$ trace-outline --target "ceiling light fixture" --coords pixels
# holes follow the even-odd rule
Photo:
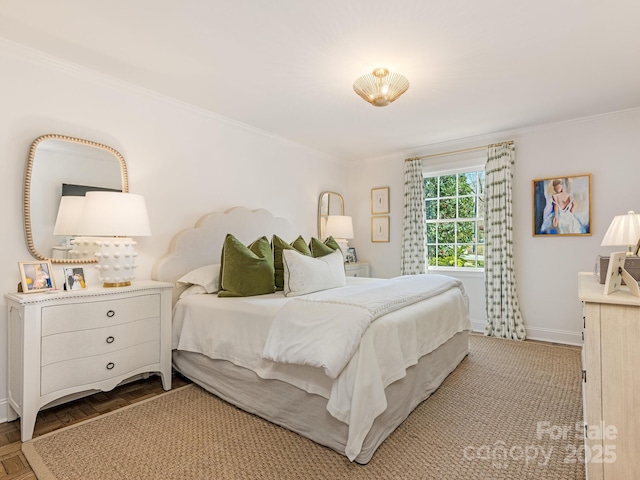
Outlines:
[[[391,72],[385,68],[375,68],[372,73],[361,76],[353,84],[354,91],[366,101],[371,104],[379,107],[388,105],[409,89],[409,81],[403,76],[397,73]]]

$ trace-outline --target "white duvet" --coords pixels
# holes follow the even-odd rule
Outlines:
[[[460,281],[451,277],[439,275],[411,275],[382,280],[378,282],[353,285],[347,287],[330,289],[304,296],[287,303],[277,312],[272,322],[262,355],[265,359],[280,363],[307,365],[323,368],[329,378],[335,379],[353,356],[364,333],[372,322],[384,315],[417,302],[437,295],[455,287],[460,287]]]
[[[318,365],[272,362],[261,357],[276,314],[285,306],[298,299],[287,298],[281,293],[245,298],[219,298],[214,295],[193,295],[180,300],[174,309],[173,348],[204,354],[214,359],[223,359],[253,371],[262,378],[281,380],[328,399],[327,409],[332,416],[349,425],[349,435],[345,452],[351,461],[359,454],[365,437],[375,419],[387,406],[384,390],[389,384],[404,377],[408,367],[416,364],[419,358],[434,350],[458,332],[470,329],[467,298],[460,282],[448,277],[437,293],[425,299],[418,299],[408,306],[377,315],[375,306],[370,303],[368,307],[351,307],[368,309],[369,319],[351,355],[333,379]],[[368,284],[381,286],[386,280],[356,279],[348,277],[348,286]],[[340,294],[340,289],[334,289],[332,295]],[[363,287],[361,297],[367,295]]]

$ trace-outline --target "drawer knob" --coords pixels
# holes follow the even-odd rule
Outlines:
[[[111,318],[112,317],[116,314],[115,313],[113,310],[109,310],[107,313],[107,317]]]
[[[116,365],[112,362],[109,362],[106,366],[106,367],[108,370],[112,370],[115,366]]]
[[[107,336],[106,343],[110,344],[114,342],[115,338],[113,336],[109,336],[108,338]]]

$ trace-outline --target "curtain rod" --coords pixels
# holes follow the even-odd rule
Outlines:
[[[504,145],[512,145],[515,141],[505,141],[507,142],[502,142],[480,146],[473,147],[452,151],[440,153],[425,155],[424,156],[412,157],[412,159],[423,159],[437,157],[453,155],[458,154],[485,149],[493,146]]]

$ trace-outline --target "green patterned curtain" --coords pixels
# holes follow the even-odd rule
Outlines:
[[[405,159],[404,192],[404,208],[401,265],[401,275],[407,275],[422,274],[426,273],[425,242],[425,206],[424,183],[422,168],[422,163],[420,158]]]
[[[485,168],[485,197],[486,201],[485,216],[485,290],[487,318],[484,331],[485,335],[521,340],[525,339],[526,331],[520,311],[517,293],[513,252],[512,191],[513,168],[515,161],[515,148],[512,142],[488,146],[488,158]]]

